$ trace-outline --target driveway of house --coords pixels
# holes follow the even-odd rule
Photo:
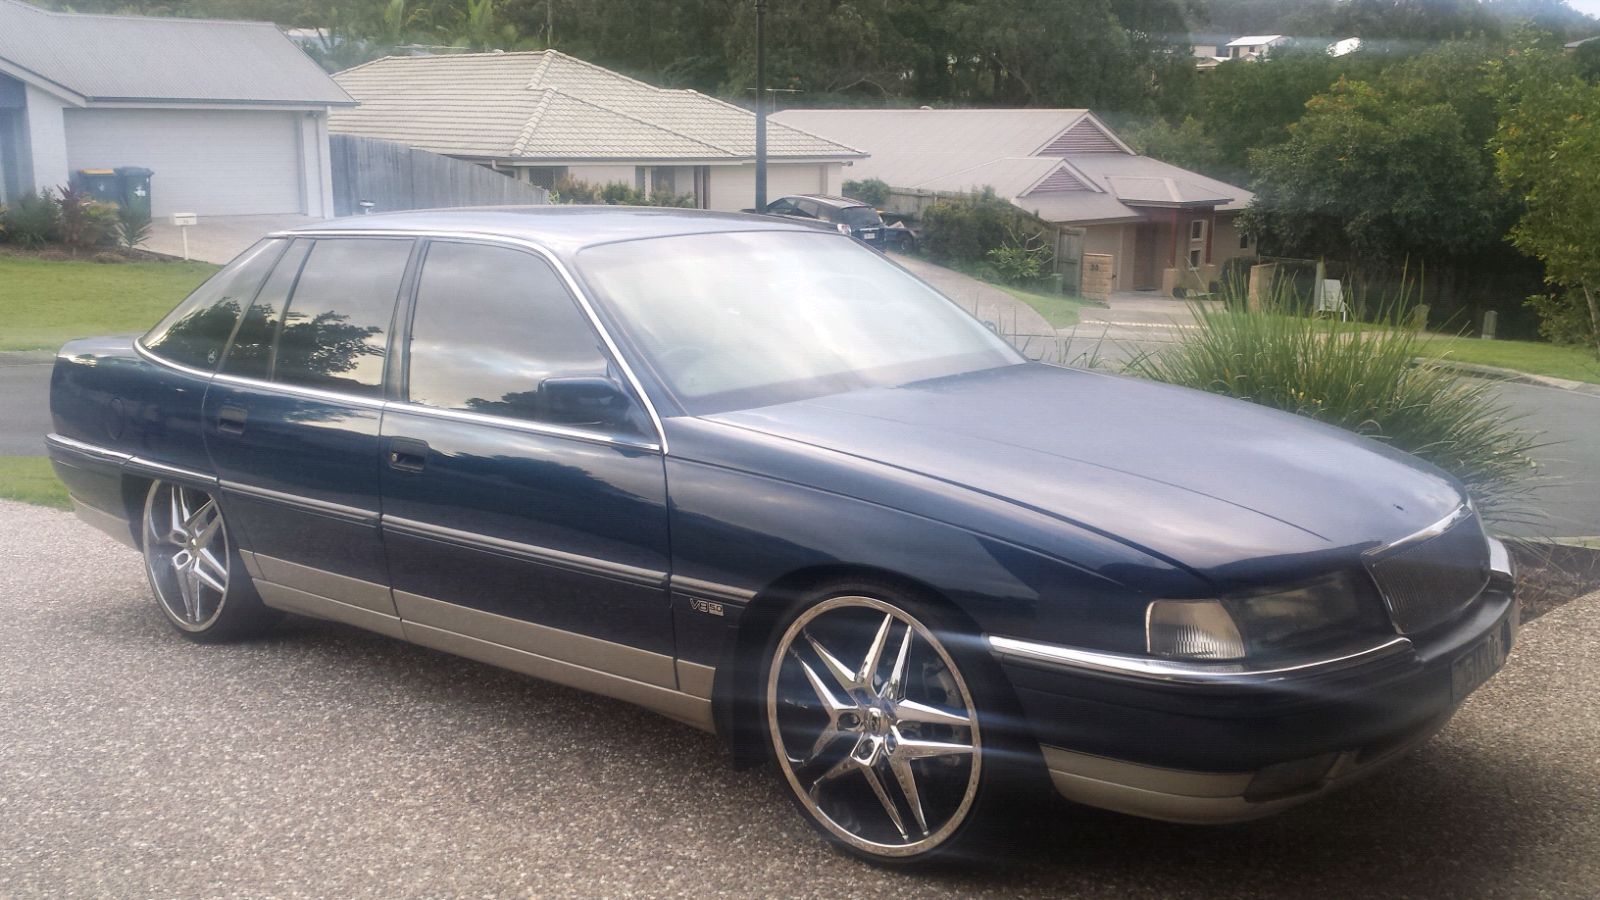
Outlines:
[[[308,225],[322,220],[302,215],[265,215],[261,216],[220,216],[200,217],[196,225],[188,227],[189,258],[224,265],[269,232]],[[150,236],[143,246],[147,250],[172,256],[183,256],[183,228],[171,224],[169,219],[159,219],[152,223]]]
[[[1026,837],[996,856],[922,874],[876,869],[834,854],[796,817],[771,769],[732,771],[714,737],[625,705],[338,626],[295,620],[272,638],[238,645],[200,646],[179,639],[157,615],[135,554],[55,510],[0,502],[0,792],[0,897],[76,896],[681,896],[760,897],[945,896],[1129,898],[1522,898],[1593,896],[1600,879],[1600,719],[1593,679],[1600,666],[1600,595],[1572,603],[1527,626],[1507,669],[1471,698],[1442,735],[1390,769],[1331,797],[1257,823],[1211,828],[1164,825],[1070,806],[1052,799],[1015,804]]]

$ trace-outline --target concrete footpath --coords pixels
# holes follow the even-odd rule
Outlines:
[[[1030,837],[998,856],[923,874],[879,870],[834,854],[795,816],[771,770],[731,771],[715,738],[634,708],[338,626],[294,620],[269,639],[229,646],[198,646],[178,638],[156,613],[135,554],[62,513],[0,501],[0,800],[0,896],[324,897],[533,896],[853,897],[874,895],[1138,898],[1516,898],[1596,896],[1600,873],[1600,594],[1574,602],[1527,626],[1506,670],[1476,694],[1440,736],[1397,765],[1343,792],[1262,822],[1213,828],[1166,825],[1044,801],[1019,810]]]

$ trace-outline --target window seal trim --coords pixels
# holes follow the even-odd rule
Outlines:
[[[344,237],[404,237],[416,240],[437,239],[505,246],[530,252],[546,261],[557,273],[587,317],[643,407],[657,433],[659,451],[664,455],[670,453],[662,420],[654,404],[612,335],[596,312],[592,300],[561,259],[536,242],[502,235],[442,230],[358,229],[311,229],[273,232],[266,237],[304,237],[314,239]]]

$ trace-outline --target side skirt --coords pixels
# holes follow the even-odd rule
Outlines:
[[[636,648],[400,592],[244,551],[241,555],[266,606],[312,617],[335,621],[596,694],[630,702],[702,730],[714,731],[709,686],[713,669]],[[312,587],[338,591],[345,599],[336,599],[304,589]],[[268,579],[274,576],[297,583],[293,587]],[[389,608],[407,615],[406,619],[381,611]],[[380,603],[374,593],[380,590],[385,596]]]

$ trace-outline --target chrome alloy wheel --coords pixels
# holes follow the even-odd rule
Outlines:
[[[143,528],[143,545],[147,574],[164,612],[179,627],[187,631],[204,631],[220,615],[228,589],[230,552],[227,530],[214,497],[205,491],[165,482],[154,483],[146,501]]]
[[[845,596],[828,599],[806,610],[788,627],[775,648],[767,680],[768,727],[780,767],[803,808],[835,838],[871,855],[902,858],[929,852],[950,838],[965,821],[976,797],[982,766],[980,727],[971,694],[950,654],[928,628],[898,607],[871,597]]]

